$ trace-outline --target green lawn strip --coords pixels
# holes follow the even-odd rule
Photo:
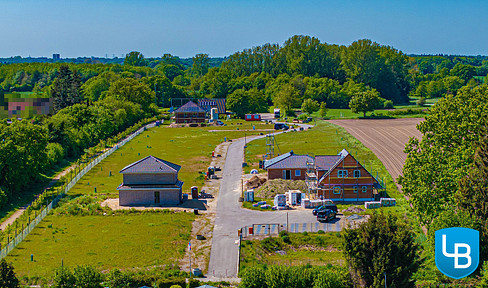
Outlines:
[[[342,239],[339,232],[328,232],[326,233],[288,233],[288,236],[267,238],[263,240],[243,240],[241,246],[241,250],[240,273],[248,267],[267,265],[279,265],[298,266],[307,264],[316,265],[325,265],[329,264],[338,265],[342,265],[344,262],[342,251]]]
[[[211,154],[217,145],[224,141],[224,136],[228,139],[236,139],[244,136],[244,131],[207,132],[215,127],[193,128],[173,128],[155,127],[148,130],[138,136],[108,157],[91,170],[70,190],[69,194],[78,195],[95,194],[96,187],[96,195],[103,195],[107,197],[118,197],[117,187],[122,183],[122,175],[118,172],[128,165],[150,155],[169,161],[182,166],[178,176],[180,180],[184,182],[183,191],[188,193],[191,186],[203,187],[205,177],[199,172],[205,172],[211,161]],[[258,134],[260,132],[247,132],[247,135]]]
[[[253,207],[252,204],[262,201],[266,201],[266,204],[269,204],[270,206],[274,206],[274,204],[273,200],[268,199],[258,198],[255,197],[254,200],[256,201],[252,202],[243,202],[243,206],[241,207],[253,210],[264,211],[276,211],[271,209],[272,208],[264,209],[260,208],[260,206],[256,207]]]
[[[159,266],[175,263],[184,256],[190,235],[192,222],[195,216],[191,213],[153,212],[142,213],[138,212],[106,216],[79,216],[81,217],[49,215],[27,237],[21,244],[7,256],[7,261],[12,262],[18,276],[31,276],[51,277],[55,269],[63,264],[70,267],[85,264],[92,265],[101,270]],[[34,262],[30,259],[33,254]]]
[[[279,149],[275,147],[275,157],[279,153],[283,154],[293,150],[295,154],[324,155],[335,155],[343,149],[347,149],[368,171],[373,171],[374,177],[378,176],[379,180],[383,179],[386,185],[388,195],[397,200],[397,205],[394,209],[387,208],[386,211],[404,211],[407,205],[403,196],[398,190],[392,178],[382,163],[371,150],[366,147],[343,128],[328,122],[320,120],[315,127],[307,131],[283,133],[275,136]],[[245,152],[246,161],[251,169],[257,169],[259,161],[266,152],[266,139],[259,139],[249,143]]]

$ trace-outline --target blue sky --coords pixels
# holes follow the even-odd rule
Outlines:
[[[191,57],[198,53],[206,53],[213,57],[226,56],[243,49],[268,43],[282,43],[288,38],[296,34],[315,36],[325,43],[347,45],[356,40],[367,38],[382,44],[392,46],[406,53],[482,55],[488,55],[488,1],[478,0],[455,1],[425,0],[396,1],[370,0],[301,1],[231,0],[227,1],[145,0],[134,1],[122,0],[99,1],[89,0],[0,0],[0,57],[21,56],[50,56],[54,53],[60,53],[62,57],[94,56],[105,57],[120,56],[131,51],[140,51],[147,57],[153,57],[168,53],[182,57]]]

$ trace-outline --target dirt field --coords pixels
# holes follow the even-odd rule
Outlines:
[[[403,166],[406,159],[406,155],[403,151],[410,137],[421,138],[422,134],[416,129],[416,125],[424,120],[417,118],[407,118],[405,119],[365,120],[329,120],[329,122],[343,127],[351,134],[360,141],[374,153],[384,165],[395,181],[401,175]],[[398,188],[402,188],[397,184]]]

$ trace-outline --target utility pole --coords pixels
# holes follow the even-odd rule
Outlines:
[[[286,224],[287,232],[289,232],[289,222],[288,211],[286,215],[287,216],[286,220]]]

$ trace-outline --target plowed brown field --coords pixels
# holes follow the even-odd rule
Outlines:
[[[352,135],[360,141],[373,152],[384,165],[396,183],[397,178],[401,175],[403,166],[406,159],[406,155],[403,151],[410,137],[414,137],[421,139],[422,134],[416,129],[416,125],[424,120],[419,118],[408,118],[404,119],[387,119],[375,120],[371,119],[349,120],[329,120],[329,122],[343,127]],[[399,190],[402,188],[397,184]]]

